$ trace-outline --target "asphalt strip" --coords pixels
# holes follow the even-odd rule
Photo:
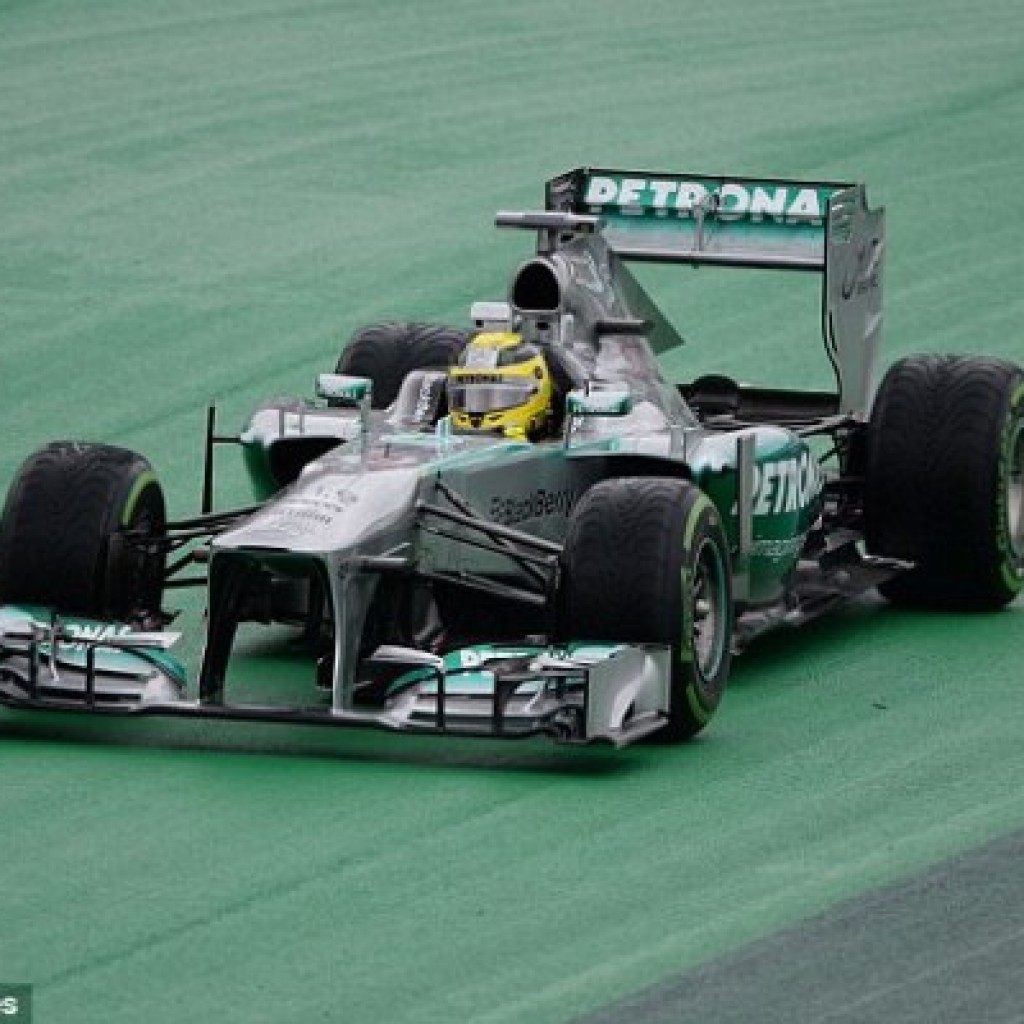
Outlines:
[[[829,911],[767,937],[578,1020],[578,1024],[651,1024],[697,1022],[758,1024],[820,1022],[832,1024],[899,1024],[905,1022],[992,1024],[1024,1020],[1024,831],[995,841],[913,877],[844,901]]]

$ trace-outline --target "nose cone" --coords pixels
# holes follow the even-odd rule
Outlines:
[[[386,544],[395,543],[394,535],[412,527],[421,473],[417,467],[388,468],[373,471],[345,472],[328,460],[309,466],[294,484],[238,527],[224,533],[214,541],[214,551],[266,549],[321,555],[333,552],[376,553]]]

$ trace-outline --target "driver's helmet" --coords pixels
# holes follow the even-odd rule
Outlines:
[[[538,439],[550,432],[555,419],[553,406],[555,390],[550,370],[540,347],[526,342],[516,332],[485,332],[475,336],[462,352],[457,364],[449,371],[448,400],[453,426],[459,430],[495,431],[511,438]]]

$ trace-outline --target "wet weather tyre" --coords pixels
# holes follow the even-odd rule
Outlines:
[[[671,686],[668,723],[651,737],[656,741],[678,742],[694,736],[705,727],[719,706],[729,673],[733,614],[729,548],[716,507],[696,486],[682,480],[632,477],[601,482],[586,492],[572,514],[561,558],[558,633],[565,640],[666,643],[671,649]]]
[[[867,432],[865,494],[865,538],[869,553],[913,561],[916,568],[889,581],[880,590],[893,602],[909,606],[974,611],[994,610],[1005,605],[1021,591],[1024,573],[1024,372],[1012,362],[973,356],[919,355],[900,360],[887,372],[876,398]]]
[[[0,602],[50,606],[63,613],[99,619],[150,622],[159,617],[166,555],[161,541],[165,533],[165,505],[162,489],[148,461],[132,451],[108,445],[55,441],[33,454],[22,464],[9,489],[0,526]]]
[[[395,401],[404,378],[411,371],[421,369],[445,369],[454,364],[469,338],[469,332],[448,326],[413,323],[394,322],[371,325],[357,330],[341,353],[336,368],[336,373],[370,378],[373,383],[372,404],[373,408],[386,408]]]

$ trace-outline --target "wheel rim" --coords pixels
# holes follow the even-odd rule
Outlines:
[[[1014,557],[1017,561],[1024,559],[1024,421],[1018,421],[1010,445],[1010,456],[1006,496],[1007,518],[1010,546]]]
[[[698,549],[692,583],[691,594],[693,613],[693,647],[696,664],[701,676],[706,679],[713,678],[719,670],[725,650],[728,613],[726,575],[725,565],[717,545],[709,538],[705,538]]]

